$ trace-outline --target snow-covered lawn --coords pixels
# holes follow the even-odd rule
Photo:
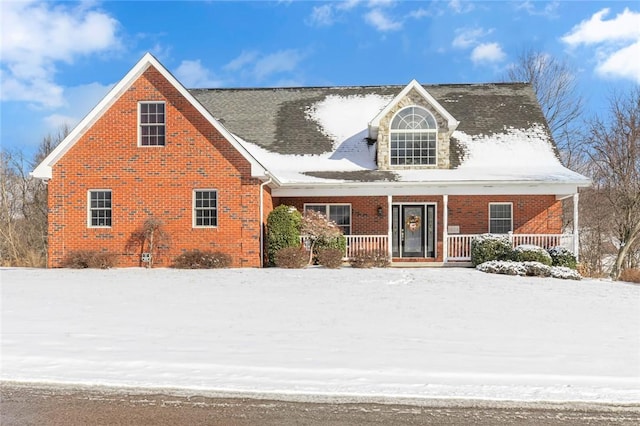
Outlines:
[[[240,269],[197,271],[162,269],[64,270],[15,269],[0,269],[2,306],[1,380],[145,387],[165,387],[198,390],[296,394],[337,395],[356,397],[469,398],[563,401],[640,402],[640,285],[593,280],[571,281],[486,274],[470,269],[358,269],[323,270]]]

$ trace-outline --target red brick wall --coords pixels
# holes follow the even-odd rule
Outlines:
[[[250,177],[250,164],[155,69],[149,69],[119,98],[54,166],[49,184],[49,266],[58,267],[65,256],[72,250],[99,250],[117,253],[119,266],[139,266],[139,255],[126,247],[130,236],[151,215],[163,221],[171,239],[169,249],[154,258],[154,265],[169,266],[177,254],[190,249],[223,251],[233,256],[233,266],[260,266],[259,181]],[[166,101],[166,145],[162,147],[138,147],[137,113],[138,101]],[[192,228],[192,198],[194,189],[218,189],[218,226],[214,228]],[[87,223],[87,194],[90,189],[111,189],[113,209],[112,228],[88,228]],[[270,193],[265,191],[265,215],[270,211],[271,201]]]
[[[489,229],[489,203],[513,202],[512,209],[514,232],[522,234],[558,234],[562,232],[562,201],[557,201],[553,195],[519,195],[515,196],[449,196],[448,202],[449,212],[448,225],[459,225],[461,234],[476,234],[487,233]]]

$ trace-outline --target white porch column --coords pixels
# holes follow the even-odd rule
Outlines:
[[[388,243],[387,241],[388,247],[388,251],[389,261],[391,261],[393,255],[392,252],[392,195],[388,195],[387,197],[388,207]]]
[[[579,226],[578,219],[579,217],[578,212],[579,194],[576,192],[573,196],[573,249],[576,260],[579,260]]]
[[[443,251],[443,262],[447,264],[448,258],[448,195],[444,194],[443,197],[443,233],[442,231],[443,239],[443,245],[442,243]]]

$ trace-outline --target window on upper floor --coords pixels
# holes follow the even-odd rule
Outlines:
[[[209,189],[207,190],[194,190],[193,201],[193,227],[217,227],[217,214],[218,210],[217,199],[217,191]]]
[[[139,102],[139,142],[140,146],[165,146],[165,141],[166,125],[165,106],[165,102]]]
[[[351,204],[305,204],[304,209],[305,211],[310,210],[316,211],[322,214],[331,221],[335,222],[341,230],[344,235],[350,235],[351,225]]]
[[[513,231],[512,203],[489,203],[489,233],[504,234]]]
[[[390,165],[436,165],[437,125],[435,119],[431,113],[425,109],[417,106],[411,106],[403,109],[398,112],[391,121],[390,130]]]
[[[111,190],[90,190],[88,194],[88,223],[89,227],[111,227],[112,223],[112,194]]]

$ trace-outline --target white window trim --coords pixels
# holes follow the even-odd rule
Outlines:
[[[167,142],[167,110],[165,101],[139,101],[137,107],[137,143],[138,147],[147,148],[162,148],[166,146]],[[141,117],[141,104],[164,104],[164,113],[165,139],[165,143],[162,145],[142,145],[142,131],[141,133],[142,124],[140,119]]]
[[[412,168],[433,168],[438,166],[438,126],[436,117],[425,107],[418,105],[409,105],[402,108],[395,113],[391,118],[389,122],[388,149],[389,167],[396,168],[406,169],[407,167]],[[394,133],[421,133],[419,132],[432,133],[435,137],[435,149],[434,164],[392,164],[392,154],[391,134]],[[419,108],[423,110],[432,117],[436,126],[434,129],[416,131],[415,129],[392,129],[391,126],[395,118],[399,113],[408,108]]]
[[[113,191],[110,189],[88,189],[87,192],[87,228],[112,228],[113,224]],[[109,192],[111,195],[111,225],[106,225],[102,226],[98,225],[92,225],[92,219],[91,196],[91,192]]]
[[[510,205],[511,214],[510,217],[510,231],[511,233],[514,229],[514,217],[513,202],[490,202],[488,205],[488,211],[487,209],[488,219],[488,232],[491,233],[491,206],[494,205]]]
[[[220,209],[219,202],[219,190],[212,188],[198,188],[192,190],[192,227],[200,229],[207,228],[218,228],[220,218],[219,213]],[[215,192],[216,196],[216,225],[196,225],[196,192]]]
[[[349,206],[349,217],[350,221],[349,226],[349,233],[352,234],[353,222],[352,207],[352,203],[324,203],[320,202],[316,203],[310,202],[312,203],[304,203],[303,208],[303,213],[306,212],[307,206],[325,206],[326,210],[325,215],[328,220],[330,220],[329,215],[329,206]],[[338,227],[342,228],[338,223]]]

